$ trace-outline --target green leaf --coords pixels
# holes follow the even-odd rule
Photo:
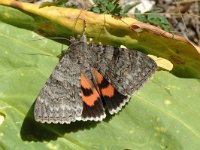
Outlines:
[[[125,5],[124,7],[120,12],[120,16],[126,16],[126,14],[136,5],[134,4],[132,5]]]
[[[145,23],[147,22],[147,18],[145,14],[141,14],[141,12],[136,8],[135,12],[134,17],[138,20]]]
[[[118,114],[114,116],[107,116],[107,119],[99,123],[91,122],[78,122],[67,125],[52,125],[36,123],[33,118],[33,108],[36,97],[51,73],[58,62],[57,56],[61,53],[61,44],[48,39],[37,40],[42,38],[31,31],[19,28],[0,22],[0,99],[0,115],[3,121],[0,125],[0,149],[8,150],[13,149],[17,150],[30,149],[40,149],[47,150],[51,149],[94,150],[110,149],[121,150],[129,149],[134,150],[138,149],[143,150],[151,149],[156,150],[164,149],[175,150],[198,150],[200,146],[200,103],[199,99],[200,95],[200,82],[196,79],[182,79],[174,76],[167,72],[157,72],[140,90],[136,92],[127,106]]]
[[[96,13],[100,13],[101,12],[99,8],[97,7],[93,7],[91,10]]]

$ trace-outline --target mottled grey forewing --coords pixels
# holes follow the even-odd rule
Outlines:
[[[34,112],[35,120],[44,123],[44,122],[51,123],[68,123],[72,122],[76,120],[80,120],[83,107],[82,100],[80,94],[80,66],[78,62],[77,55],[77,51],[69,48],[69,52],[63,56],[63,57],[49,78],[45,85],[42,89],[39,95],[36,100]]]
[[[129,97],[132,93],[140,88],[143,84],[155,71],[157,67],[156,63],[151,58],[144,54],[138,51],[122,48],[116,48],[112,46],[105,46],[101,45],[91,44],[89,46],[89,50],[91,51],[92,59],[93,57],[94,66],[104,77],[107,80],[115,87],[117,91],[124,95]],[[127,101],[123,101],[119,106],[114,112],[118,112],[121,108],[128,100]]]

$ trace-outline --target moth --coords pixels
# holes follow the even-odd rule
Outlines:
[[[131,95],[142,86],[145,82],[155,71],[157,67],[155,62],[148,56],[138,51],[122,48],[118,48],[111,46],[100,45],[92,43],[88,44],[84,33],[79,40],[75,38],[71,39],[71,44],[57,66],[40,92],[35,102],[34,113],[35,120],[42,123],[53,123],[68,124],[77,120],[88,121],[101,121],[106,117],[105,110],[106,108],[110,114],[114,114],[120,111],[125,104],[129,101]]]

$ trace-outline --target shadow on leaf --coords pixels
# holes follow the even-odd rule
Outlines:
[[[27,141],[46,141],[55,140],[59,137],[61,137],[65,135],[63,134],[74,132],[76,132],[80,130],[89,130],[90,128],[94,128],[100,122],[95,122],[89,121],[85,122],[81,121],[74,122],[70,124],[43,124],[35,121],[33,113],[34,111],[34,103],[31,107],[26,116],[22,125],[20,133],[22,140]],[[110,120],[111,116],[110,114],[106,119],[105,121],[107,122]]]

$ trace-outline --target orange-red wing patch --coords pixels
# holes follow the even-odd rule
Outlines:
[[[101,84],[103,80],[103,76],[95,69],[93,67],[93,71],[97,84]]]
[[[92,85],[89,80],[88,80],[84,74],[81,74],[81,93],[83,102],[84,102],[89,106],[93,106],[96,100],[97,101],[100,97],[97,91]]]
[[[114,96],[114,87],[110,84],[105,88],[101,89],[101,92],[102,96],[106,96],[110,97]]]
[[[82,96],[82,100],[89,106],[93,106],[95,102],[99,97],[97,91],[96,93],[94,89],[93,92],[90,96],[85,96],[82,90],[81,92]]]
[[[92,88],[90,82],[85,76],[85,75],[81,73],[81,86],[86,89],[91,89]]]
[[[101,94],[103,95],[101,96],[106,96],[110,97],[114,96],[114,90],[115,90],[113,86],[109,83],[105,81],[104,77],[95,69],[93,68],[94,75],[97,83],[99,85],[98,89],[99,89]]]

